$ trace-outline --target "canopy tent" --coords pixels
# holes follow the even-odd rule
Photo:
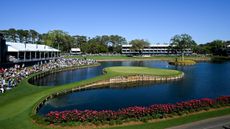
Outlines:
[[[12,62],[19,62],[36,61],[52,59],[56,58],[60,56],[60,50],[50,47],[50,46],[38,44],[24,43],[6,42],[7,49],[7,53],[9,61]]]
[[[6,44],[8,47],[8,52],[21,52],[28,51],[33,52],[37,51],[44,52],[60,52],[59,50],[46,45],[37,44],[25,43],[18,43],[10,42],[6,42]]]

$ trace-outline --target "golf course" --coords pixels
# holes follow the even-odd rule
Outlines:
[[[36,115],[36,109],[39,104],[45,99],[49,96],[53,94],[60,93],[63,91],[67,91],[77,87],[81,87],[86,85],[95,83],[100,81],[109,79],[115,77],[121,76],[140,75],[147,75],[165,77],[173,76],[177,76],[182,74],[182,72],[174,70],[160,69],[156,68],[136,67],[110,67],[105,69],[105,74],[89,79],[60,86],[49,87],[47,86],[36,86],[29,83],[28,84],[28,80],[32,77],[41,73],[36,73],[31,75],[27,78],[23,79],[17,87],[5,93],[0,95],[0,124],[1,129],[30,129],[53,128],[63,128],[60,126],[50,126],[45,123],[41,118]],[[182,124],[207,118],[230,114],[230,108],[219,108],[221,109],[211,110],[207,112],[202,111],[202,112],[168,119],[164,119],[146,123],[129,124],[125,126],[117,126],[112,128],[126,128],[124,129],[133,128],[144,128],[142,129],[151,128],[163,128]],[[79,128],[74,123],[70,128]],[[80,66],[77,68],[92,67],[94,66]],[[108,125],[106,128],[110,128]],[[103,127],[102,125],[98,127]]]

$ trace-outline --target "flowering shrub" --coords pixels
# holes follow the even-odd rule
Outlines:
[[[91,122],[93,123],[100,122],[102,123],[106,121],[111,121],[115,120],[124,121],[131,118],[138,119],[140,120],[145,117],[151,117],[152,119],[156,118],[160,118],[165,116],[167,114],[177,113],[178,114],[182,112],[191,112],[212,108],[219,106],[226,106],[230,105],[230,96],[224,96],[214,99],[207,98],[191,100],[189,101],[180,102],[175,104],[157,104],[147,107],[139,107],[139,106],[124,108],[117,111],[105,110],[99,111],[89,110],[79,111],[81,110],[61,111],[62,112],[55,111],[49,112],[46,116],[46,120],[50,123],[56,123],[75,122]]]

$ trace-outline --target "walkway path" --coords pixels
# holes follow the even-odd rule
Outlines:
[[[225,116],[213,118],[208,119],[204,120],[191,123],[178,126],[177,126],[170,128],[167,129],[230,129],[230,115],[226,115],[228,116]]]

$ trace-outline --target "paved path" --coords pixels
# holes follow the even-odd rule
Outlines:
[[[213,118],[208,119],[195,122],[191,123],[178,126],[177,126],[170,128],[167,129],[230,129],[230,115],[226,115],[228,116],[225,116]],[[228,128],[225,128],[226,127]]]

